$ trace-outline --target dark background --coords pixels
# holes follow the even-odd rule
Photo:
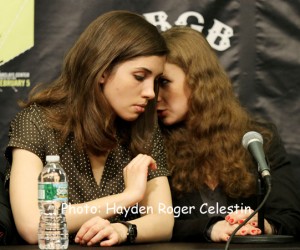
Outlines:
[[[198,12],[203,18],[203,32],[206,36],[216,20],[232,28],[233,35],[230,39],[230,46],[225,50],[216,50],[222,64],[232,80],[236,93],[245,107],[254,114],[266,119],[276,124],[285,146],[295,166],[299,166],[300,160],[300,111],[300,1],[291,0],[163,0],[52,0],[34,0],[34,47],[4,64],[0,66],[0,72],[30,72],[30,87],[0,87],[0,171],[3,172],[7,163],[3,155],[8,139],[9,122],[19,110],[17,100],[25,98],[32,87],[39,82],[51,82],[59,73],[64,55],[88,24],[102,13],[112,10],[121,9],[133,11],[142,14],[162,11],[166,14],[168,23],[173,25],[180,15],[188,11]],[[187,19],[187,25],[197,24],[197,18],[192,17]]]

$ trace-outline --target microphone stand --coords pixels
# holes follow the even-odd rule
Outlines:
[[[227,242],[225,249],[229,249],[229,245],[232,241],[232,243],[248,243],[246,244],[253,243],[280,243],[278,244],[285,243],[289,243],[294,241],[294,237],[290,235],[270,235],[264,234],[264,204],[268,197],[271,192],[271,185],[264,185],[265,181],[260,177],[258,177],[257,186],[258,207],[247,219],[236,228],[231,236]],[[258,228],[261,229],[262,235],[252,235],[240,236],[236,236],[235,233],[251,219],[257,212],[258,216]],[[269,175],[265,178],[271,178]],[[269,182],[270,184],[270,179]]]
[[[258,205],[262,202],[264,197],[266,193],[265,192],[265,188],[263,184],[262,178],[259,176],[257,181],[258,195],[257,203]],[[261,231],[263,233],[265,228],[264,227],[264,207],[263,205],[259,211],[258,209],[258,227]]]

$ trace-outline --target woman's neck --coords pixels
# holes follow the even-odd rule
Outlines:
[[[88,154],[90,162],[93,175],[97,184],[100,185],[101,179],[103,174],[104,168],[108,155],[108,153],[105,154],[97,156],[96,155]]]

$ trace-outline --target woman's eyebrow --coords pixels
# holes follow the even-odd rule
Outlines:
[[[150,74],[154,73],[149,69],[144,67],[139,67],[135,69],[142,70],[143,70]]]

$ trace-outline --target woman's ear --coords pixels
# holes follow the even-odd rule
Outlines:
[[[100,84],[104,84],[106,79],[106,75],[105,77],[106,74],[105,73],[100,77],[99,82]]]
[[[106,81],[109,75],[107,71],[105,71],[101,76],[99,80],[100,85],[101,84],[104,84]]]

